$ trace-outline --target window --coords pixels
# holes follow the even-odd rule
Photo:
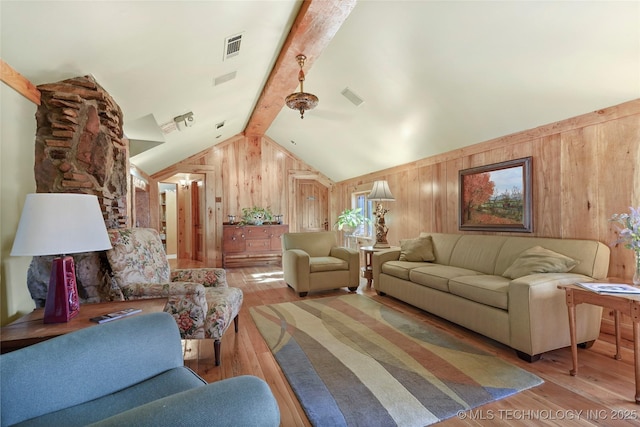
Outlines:
[[[355,208],[360,208],[362,213],[364,217],[369,219],[369,222],[362,225],[356,230],[355,234],[358,235],[368,237],[374,235],[373,229],[374,219],[374,213],[375,207],[373,202],[367,199],[367,195],[370,191],[363,192],[353,193],[353,197]]]

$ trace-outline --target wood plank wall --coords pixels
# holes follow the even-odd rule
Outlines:
[[[222,266],[221,244],[222,234],[222,224],[228,220],[227,215],[231,214],[241,218],[242,208],[255,206],[269,207],[274,214],[282,214],[284,224],[294,224],[296,219],[291,217],[293,202],[290,203],[290,197],[295,194],[295,179],[313,179],[330,188],[333,184],[328,178],[312,168],[282,147],[267,137],[238,135],[226,141],[161,171],[151,177],[151,188],[157,188],[157,182],[178,173],[205,173],[207,223],[205,227],[207,233],[205,255],[208,265]]]
[[[397,245],[402,238],[416,237],[421,231],[461,233],[458,229],[459,170],[529,156],[533,157],[532,178],[534,232],[517,234],[547,237],[596,239],[608,245],[616,240],[615,228],[608,220],[613,213],[629,212],[629,206],[640,206],[640,99],[627,103],[503,137],[382,171],[336,183],[333,189],[330,211],[334,213],[350,206],[352,189],[372,186],[373,180],[386,179],[397,201],[384,203],[390,210],[386,217],[389,228],[388,241]],[[621,247],[612,247],[609,275],[628,279],[632,277],[633,252]],[[465,233],[486,234],[490,233],[465,231]]]

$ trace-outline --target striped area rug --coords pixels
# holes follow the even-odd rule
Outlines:
[[[455,416],[460,410],[467,410],[510,395],[542,383],[541,378],[461,341],[443,331],[416,321],[365,296],[352,294],[343,296],[259,306],[250,309],[252,317],[296,394],[313,426],[424,426]]]

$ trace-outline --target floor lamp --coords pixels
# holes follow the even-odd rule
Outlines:
[[[27,195],[11,252],[11,256],[35,256],[60,255],[53,260],[44,314],[44,323],[66,323],[79,313],[79,305],[74,262],[68,254],[106,250],[111,248],[102,212],[96,195],[62,193],[36,193]]]
[[[371,193],[366,197],[370,200],[378,202],[375,210],[376,224],[375,223],[376,231],[376,242],[373,248],[389,248],[390,246],[386,237],[388,232],[388,228],[385,223],[385,215],[389,210],[382,207],[382,201],[394,201],[395,199],[391,193],[388,184],[386,180],[382,180],[380,181],[375,181]]]

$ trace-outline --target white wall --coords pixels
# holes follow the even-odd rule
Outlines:
[[[28,291],[26,276],[31,257],[11,257],[10,253],[26,194],[35,192],[34,160],[36,124],[35,115],[38,106],[26,99],[4,83],[0,83],[0,324],[4,325],[22,315],[31,311],[35,306]]]

